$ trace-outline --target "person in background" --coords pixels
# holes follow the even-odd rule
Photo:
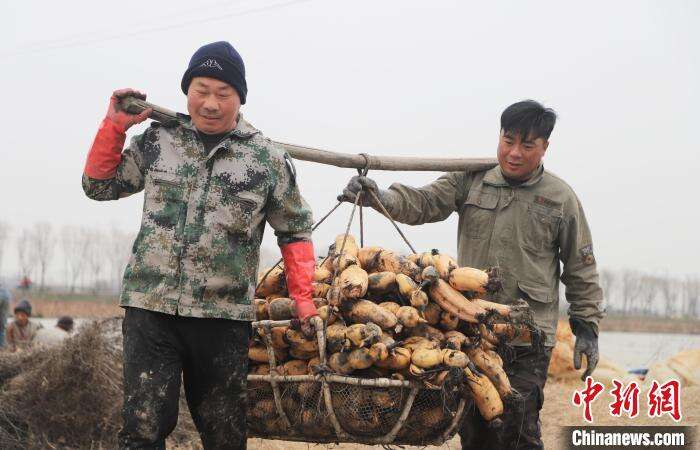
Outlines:
[[[74,327],[74,321],[72,317],[70,316],[63,316],[61,317],[60,317],[57,323],[56,327],[64,331],[68,334],[72,334]]]
[[[7,345],[10,352],[14,352],[18,350],[22,351],[26,350],[32,346],[35,337],[38,330],[42,328],[41,324],[29,320],[32,311],[32,307],[28,300],[22,299],[14,309],[14,320],[9,326],[6,333]]]
[[[33,344],[36,347],[40,346],[49,347],[61,344],[65,339],[69,337],[72,331],[74,323],[73,319],[69,316],[62,316],[54,327],[48,328],[41,328],[36,333]]]
[[[0,348],[4,347],[5,343],[5,330],[7,319],[7,313],[9,310],[9,303],[11,299],[11,295],[8,289],[0,282]]]

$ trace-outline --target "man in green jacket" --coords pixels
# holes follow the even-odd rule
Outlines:
[[[538,351],[524,343],[516,342],[515,359],[506,369],[513,387],[524,397],[515,405],[508,408],[503,418],[504,428],[496,432],[486,431],[481,417],[468,417],[461,433],[463,449],[505,448],[542,449],[539,414],[543,401],[543,390],[557,326],[560,278],[565,285],[571,326],[576,337],[574,364],[580,370],[582,354],[586,354],[587,366],[583,378],[593,372],[598,360],[598,325],[603,315],[603,294],[599,284],[590,231],[581,205],[572,188],[555,175],[545,170],[542,163],[556,119],[555,112],[530,99],[513,104],[502,113],[498,149],[498,166],[483,171],[447,173],[429,185],[417,188],[395,183],[387,190],[379,189],[374,181],[365,177],[353,177],[344,192],[345,199],[352,202],[360,188],[374,191],[394,220],[413,225],[441,221],[455,212],[459,214],[458,243],[458,265],[480,268],[499,266],[504,289],[488,298],[499,303],[511,303],[524,298],[531,308],[537,325],[545,332],[545,351]],[[361,197],[362,205],[375,207],[366,195]]]

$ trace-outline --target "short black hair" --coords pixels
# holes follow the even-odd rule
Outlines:
[[[57,326],[62,329],[69,332],[72,331],[74,325],[74,321],[72,317],[68,316],[61,316],[57,322]]]
[[[557,117],[556,112],[550,108],[546,108],[538,102],[533,100],[524,100],[511,105],[504,110],[501,116],[501,130],[505,133],[509,133],[518,136],[522,139],[536,139],[541,137],[547,141],[554,127]]]

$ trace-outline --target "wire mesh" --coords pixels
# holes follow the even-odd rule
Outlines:
[[[378,387],[356,386],[343,383],[329,383],[332,407],[343,430],[350,435],[352,439],[341,439],[337,437],[324,402],[322,384],[318,381],[296,382],[279,382],[282,407],[291,423],[291,429],[284,428],[275,408],[272,390],[268,382],[264,381],[248,382],[248,418],[249,434],[254,437],[312,442],[330,442],[345,441],[370,443],[389,434],[399,419],[409,397],[410,389],[399,387],[382,388]],[[455,416],[460,399],[458,395],[445,389],[441,390],[419,389],[406,420],[392,444],[423,445],[439,442]]]

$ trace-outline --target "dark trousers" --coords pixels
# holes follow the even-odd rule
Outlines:
[[[464,423],[459,432],[463,450],[506,450],[510,449],[525,450],[543,449],[539,416],[544,400],[544,389],[552,348],[548,347],[538,351],[528,347],[515,347],[515,359],[505,369],[513,389],[521,394],[514,402],[506,404],[502,418],[503,424],[500,429],[490,429],[475,407],[466,414]]]
[[[174,429],[177,423],[180,389],[182,376],[187,403],[205,449],[246,449],[246,379],[248,368],[248,343],[251,332],[250,323],[221,319],[206,319],[167,315],[137,308],[126,308],[122,329],[124,340],[124,393],[123,426],[119,434],[119,444],[121,449],[165,449],[165,439]]]

